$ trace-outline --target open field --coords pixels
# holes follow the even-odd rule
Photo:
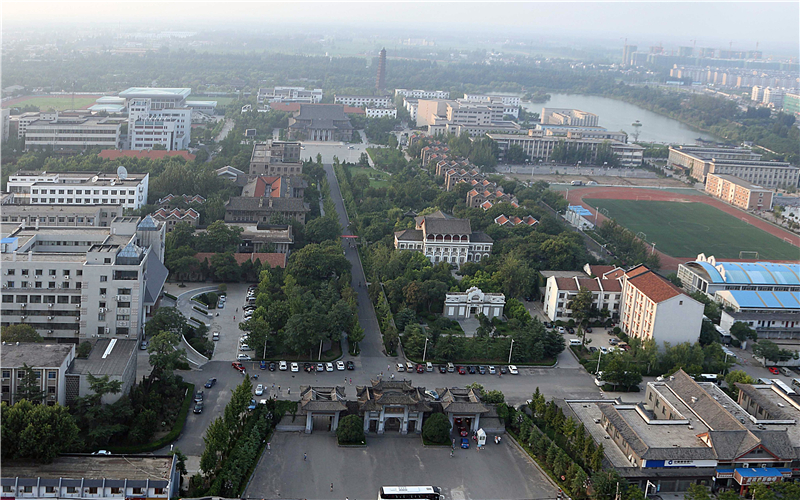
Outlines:
[[[18,106],[22,106],[31,105],[39,107],[43,111],[53,109],[57,111],[76,109],[83,109],[95,104],[96,99],[101,96],[88,96],[83,95],[74,97],[74,103],[71,96],[57,96],[53,97],[45,96],[34,96],[18,98],[3,103],[2,108],[8,108]]]
[[[371,168],[363,168],[355,166],[350,166],[348,168],[352,176],[359,174],[368,176],[370,183],[370,187],[380,188],[388,186],[389,175]]]
[[[584,198],[585,204],[592,208],[599,207],[602,215],[607,211],[609,216],[634,233],[643,232],[648,243],[656,243],[657,250],[674,257],[693,257],[700,253],[726,259],[739,259],[740,251],[757,252],[760,259],[789,260],[798,258],[798,248],[734,216],[707,204],[698,202],[634,200]]]

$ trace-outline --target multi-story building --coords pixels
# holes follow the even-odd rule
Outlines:
[[[764,89],[762,103],[768,105],[772,106],[777,109],[781,109],[783,105],[783,101],[785,94],[785,90],[781,88],[768,87]]]
[[[4,108],[0,110],[2,123],[2,133],[0,134],[0,138],[4,142],[8,140],[10,135],[10,108]]]
[[[450,91],[440,91],[442,90],[433,91],[419,90],[395,89],[395,96],[402,96],[407,98],[422,99],[450,99]]]
[[[65,344],[19,343],[13,344],[4,342],[0,354],[0,365],[2,369],[0,401],[13,405],[18,399],[17,394],[20,384],[24,383],[25,367],[32,369],[35,373],[39,388],[43,392],[44,398],[33,403],[43,403],[51,406],[57,404],[66,405],[66,375],[75,358],[75,343]]]
[[[289,138],[293,140],[324,141],[348,141],[352,138],[353,128],[347,116],[344,112],[344,106],[340,104],[300,104],[300,110],[289,119]]]
[[[250,181],[243,187],[242,196],[249,197],[275,197],[286,198],[290,197],[299,198],[303,198],[305,189],[308,184],[301,178],[296,176],[290,177],[266,176],[258,176]]]
[[[754,262],[730,262],[718,261],[712,256],[701,254],[693,261],[679,264],[677,273],[684,289],[690,292],[700,291],[704,293],[710,298],[714,298],[719,291],[738,291],[775,292],[785,291],[800,293],[800,264],[786,263],[776,263],[764,261]]]
[[[508,115],[518,119],[521,99],[519,96],[498,96],[474,94],[465,94],[462,100],[467,102],[482,103],[493,103],[500,102],[503,106],[503,115],[501,119]]]
[[[3,204],[1,219],[2,223],[22,224],[28,226],[73,227],[87,226],[92,227],[107,227],[112,220],[123,213],[123,208],[118,205],[55,205]]]
[[[90,172],[56,172],[52,173],[18,172],[8,178],[7,190],[14,195],[16,201],[21,204],[44,205],[64,204],[69,205],[118,205],[123,208],[136,210],[147,203],[149,179],[149,174],[129,174],[121,176],[114,174],[94,174]]]
[[[157,144],[164,146],[168,151],[187,149],[191,139],[192,108],[187,105],[186,99],[191,93],[191,88],[130,88],[118,94],[125,99],[128,112],[128,130],[130,150],[152,149]]]
[[[566,136],[551,129],[543,130],[530,129],[527,134],[488,133],[487,136],[496,141],[501,153],[500,158],[502,160],[509,148],[514,145],[520,146],[528,157],[533,161],[550,162],[554,149],[561,144],[573,147],[587,148],[593,154],[589,162],[594,162],[599,147],[608,144],[612,152],[616,154],[622,166],[631,167],[642,165],[644,148],[636,144],[627,144],[613,140],[605,139],[587,138],[579,131],[567,131]]]
[[[75,342],[93,338],[126,337],[138,338],[143,331],[144,318],[158,301],[168,272],[164,266],[165,226],[149,216],[144,218],[119,216],[112,220],[109,227],[72,227],[26,226],[15,223],[2,224],[3,237],[0,252],[2,263],[2,326],[23,323],[32,325],[47,341]]]
[[[591,113],[575,109],[561,108],[543,108],[541,113],[540,120],[542,124],[579,126],[584,127],[598,127],[599,119],[598,115]]]
[[[589,127],[569,125],[557,125],[536,123],[533,130],[542,130],[548,135],[566,137],[571,132],[578,132],[582,138],[587,139],[612,140],[622,143],[627,143],[628,135],[625,131],[610,131],[603,127]]]
[[[489,101],[473,102],[462,99],[456,100],[421,99],[417,101],[416,123],[418,127],[427,127],[428,136],[443,133],[460,135],[465,132],[473,136],[481,136],[489,132],[519,132],[519,125],[509,121],[504,121],[504,112],[506,108],[499,97]]]
[[[773,201],[773,192],[760,186],[756,185],[734,176],[719,174],[709,173],[706,180],[705,191],[713,196],[744,210],[771,210]]]
[[[392,97],[387,95],[336,95],[334,98],[334,103],[358,107],[366,106],[369,107],[389,107],[393,105],[394,101]]]
[[[323,89],[306,89],[303,87],[276,87],[272,88],[259,88],[257,99],[259,103],[274,103],[279,102],[287,103],[292,102],[313,104],[320,103],[323,97]]]
[[[785,94],[783,104],[783,110],[788,113],[792,113],[796,114],[800,113],[800,94],[794,92],[790,92]]]
[[[765,88],[761,86],[756,85],[752,87],[751,96],[751,100],[758,103],[762,102]]]
[[[8,461],[4,465],[1,479],[4,496],[34,500],[43,500],[55,498],[69,498],[77,500],[124,500],[132,498],[143,498],[155,500],[167,500],[180,494],[180,472],[177,466],[178,455],[165,456],[151,455],[81,455],[60,455],[49,464],[30,464]]]
[[[765,338],[772,339],[800,339],[800,292],[783,291],[763,292],[747,290],[723,290],[717,292],[714,297],[722,306],[720,324],[722,330],[729,332],[734,323],[742,322],[755,330],[759,339]]]
[[[621,277],[623,293],[620,311],[620,327],[628,336],[646,340],[653,339],[660,346],[667,342],[673,345],[684,342],[695,343],[699,337],[703,319],[704,305],[684,293],[681,289],[642,264],[628,271]]]
[[[624,67],[628,67],[634,65],[633,58],[633,54],[637,52],[638,48],[636,45],[630,45],[626,44],[623,46],[622,65]]]
[[[28,125],[39,120],[55,120],[58,114],[55,112],[26,112],[19,115],[9,116],[9,122],[10,128],[16,128],[17,139],[22,139],[26,134]]]
[[[250,175],[285,176],[298,176],[302,175],[302,163],[300,159],[301,146],[299,142],[293,141],[269,141],[265,143],[255,143],[250,161],[250,167],[249,171]]]
[[[681,369],[662,381],[648,382],[643,402],[632,404],[615,401],[581,400],[565,401],[564,413],[582,423],[596,442],[604,444],[605,462],[643,491],[667,493],[687,491],[690,485],[699,484],[711,487],[714,492],[731,489],[747,497],[749,485],[797,479],[800,451],[800,402],[791,389],[781,384],[760,385],[736,384],[740,394],[736,402],[715,383],[695,381]]]
[[[66,405],[72,405],[78,397],[82,397],[93,393],[89,376],[100,377],[108,376],[110,382],[120,382],[121,386],[120,391],[115,394],[107,393],[102,398],[102,404],[112,404],[129,394],[137,379],[137,354],[140,348],[140,343],[138,339],[130,338],[104,338],[93,342],[92,350],[86,358],[76,358],[66,374]]]
[[[571,303],[582,289],[592,292],[592,305],[599,310],[607,310],[610,318],[619,318],[622,291],[621,282],[614,277],[604,276],[597,277],[566,277],[548,276],[544,297],[543,313],[552,321],[562,320],[566,321],[574,315],[570,307]]]
[[[160,208],[151,215],[156,221],[163,222],[166,226],[166,231],[171,232],[178,223],[186,223],[194,228],[198,228],[200,216],[198,212],[192,208],[184,209],[176,208],[172,209]]]
[[[257,254],[266,252],[268,249],[272,252],[284,254],[288,254],[294,242],[293,235],[293,226],[290,224],[272,224],[261,222],[256,224],[238,223],[228,223],[227,226],[236,226],[242,228],[242,232],[240,233],[241,243],[238,250],[239,253]]]
[[[477,262],[490,255],[493,244],[492,238],[480,231],[472,231],[469,219],[457,219],[438,210],[431,215],[415,217],[415,228],[394,233],[395,248],[401,250],[409,250],[422,252],[432,263],[447,262],[458,268],[465,262]]]
[[[24,132],[26,149],[35,148],[51,147],[57,149],[84,149],[97,147],[108,148],[116,148],[120,146],[120,132],[122,124],[120,120],[107,117],[95,117],[80,113],[56,113],[41,114],[39,119],[28,122]]]
[[[451,292],[446,294],[443,316],[452,319],[467,319],[483,314],[489,319],[497,317],[502,318],[505,302],[505,295],[501,293],[485,293],[480,289],[476,287],[472,287],[463,292]]]
[[[288,220],[296,220],[304,224],[307,213],[311,211],[308,204],[303,202],[303,198],[257,197],[246,197],[231,197],[225,204],[225,222],[264,223],[270,222],[274,216],[279,215]]]
[[[518,206],[518,200],[513,195],[505,194],[501,188],[493,190],[485,189],[473,189],[468,192],[466,196],[466,205],[471,208],[483,208],[487,210],[495,204],[502,203],[508,203],[517,208]]]
[[[366,107],[365,110],[366,117],[371,118],[379,118],[386,117],[397,118],[397,109],[394,107]]]
[[[730,175],[740,178],[746,182],[757,184],[767,189],[797,186],[800,179],[800,168],[793,166],[788,162],[764,161],[760,160],[761,155],[744,148],[705,148],[686,146],[670,147],[669,164],[675,167],[684,169],[695,179],[704,183],[709,173]]]

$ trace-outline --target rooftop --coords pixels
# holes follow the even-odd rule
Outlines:
[[[719,178],[727,181],[742,187],[753,190],[757,190],[770,191],[770,190],[756,184],[754,184],[741,178],[732,175],[724,174],[719,174],[709,173],[709,176],[715,176]]]
[[[84,359],[76,358],[72,372],[73,373],[85,374],[90,373],[95,376],[110,375],[122,375],[131,359],[132,355],[136,353],[138,343],[136,339],[100,339],[94,346],[88,358]]]
[[[174,97],[187,98],[191,93],[191,88],[149,88],[131,87],[119,93],[119,97],[130,98],[138,97],[155,98]]]
[[[172,468],[173,456],[113,455],[109,456],[93,455],[60,455],[50,464],[14,462],[7,461],[3,464],[2,477],[7,478],[41,478],[58,479],[62,478],[111,479],[132,479],[158,481],[169,481]]]
[[[716,292],[718,296],[733,304],[737,304],[739,308],[746,309],[776,309],[781,310],[790,309],[800,311],[800,292],[794,291],[760,291],[738,290],[724,290]]]
[[[669,299],[683,294],[683,291],[675,285],[664,278],[651,271],[643,273],[628,279],[627,281],[655,303],[659,303]]]
[[[54,344],[32,343],[9,343],[3,342],[2,349],[0,349],[0,364],[4,367],[22,367],[24,363],[33,368],[50,367],[56,367],[61,365],[74,349],[74,344]]]
[[[196,156],[186,151],[147,150],[102,150],[98,155],[99,158],[112,160],[124,157],[133,158],[156,159],[160,159],[168,157],[181,157],[188,161],[194,160]]]
[[[264,264],[268,263],[273,268],[278,267],[285,268],[287,261],[287,254],[279,253],[234,253],[233,255],[238,264],[240,265],[246,261],[256,262],[257,260]],[[199,261],[202,262],[207,259],[209,260],[216,254],[210,252],[206,253],[197,253],[193,256]]]

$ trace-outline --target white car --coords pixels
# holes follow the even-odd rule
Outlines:
[[[508,368],[509,372],[514,375],[518,375],[520,373],[515,365],[509,365]]]
[[[253,350],[254,349],[247,344],[241,344],[240,349],[240,350],[244,352]]]
[[[280,361],[279,364],[279,370],[282,371],[286,371],[287,369],[287,362],[285,361]]]
[[[250,361],[251,359],[251,357],[249,355],[245,354],[240,354],[237,356],[237,360],[240,361]]]
[[[212,335],[212,340],[214,341],[218,341],[220,338],[220,332],[213,332]]]
[[[326,364],[326,371],[329,372],[333,372],[334,370],[333,364],[329,362],[327,363]]]
[[[396,371],[399,372],[405,372],[405,365],[402,363],[397,363],[396,366]]]
[[[336,365],[337,370],[344,371],[345,369],[345,365],[343,361],[338,361],[337,360]]]
[[[299,368],[298,363],[294,362],[292,362],[291,365],[291,372],[299,372]]]
[[[264,390],[263,385],[264,384],[258,384],[255,390],[255,394],[256,396],[260,396],[263,395]]]

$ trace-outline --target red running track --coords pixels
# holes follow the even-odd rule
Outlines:
[[[695,194],[682,194],[654,189],[615,187],[587,187],[568,191],[568,200],[570,204],[581,204],[601,219],[606,219],[602,214],[596,214],[594,208],[583,202],[584,198],[627,200],[647,199],[645,201],[687,201],[704,203],[745,221],[758,228],[783,240],[788,239],[795,247],[800,247],[800,236],[785,230],[770,223],[721,201],[699,193]],[[663,270],[676,270],[679,264],[696,258],[696,255],[684,257],[673,257],[658,251],[660,257]]]

